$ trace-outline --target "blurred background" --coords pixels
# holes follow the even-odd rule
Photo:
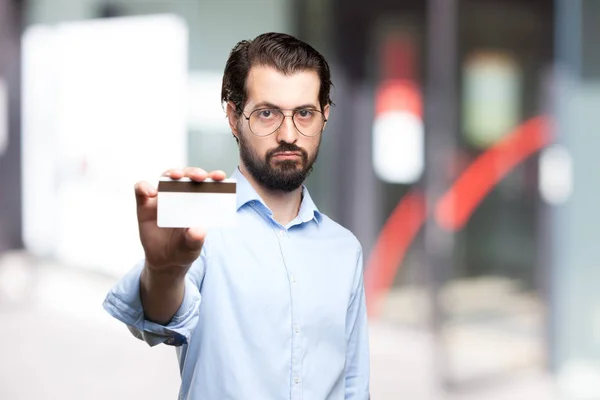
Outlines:
[[[365,278],[371,326],[372,399],[456,399],[600,399],[600,150],[600,0],[255,0],[0,0],[0,399],[174,399],[179,383],[175,351],[166,345],[150,349],[100,308],[107,289],[142,256],[136,229],[133,183],[144,178],[153,181],[166,168],[183,165],[234,171],[238,153],[219,102],[221,76],[228,53],[237,42],[267,31],[289,32],[309,42],[329,59],[333,71],[335,107],[323,136],[319,162],[307,185],[320,209],[356,233],[365,251]]]

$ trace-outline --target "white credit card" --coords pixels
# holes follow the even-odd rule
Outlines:
[[[162,228],[178,228],[201,227],[206,229],[231,227],[235,225],[237,207],[236,196],[236,180],[228,179],[221,181],[215,181],[208,179],[202,182],[196,182],[186,178],[175,180],[168,178],[161,178],[158,184],[157,215],[157,225]]]

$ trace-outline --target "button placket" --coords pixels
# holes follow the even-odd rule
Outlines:
[[[291,355],[291,381],[292,387],[291,400],[302,399],[303,386],[301,377],[302,375],[302,343],[300,331],[300,312],[301,304],[299,304],[298,286],[298,280],[294,270],[294,263],[295,259],[288,259],[292,255],[288,253],[293,247],[292,237],[288,231],[283,228],[276,232],[284,264],[288,277],[291,305]]]

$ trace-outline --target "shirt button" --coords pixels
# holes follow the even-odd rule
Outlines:
[[[296,324],[294,327],[294,332],[297,334],[299,334],[300,330],[298,326]]]
[[[286,234],[285,230],[280,230],[279,233],[279,237],[283,238],[283,236],[284,238]]]
[[[294,276],[292,273],[291,278],[292,283],[296,283],[296,279],[295,274]]]
[[[294,379],[294,383],[297,384],[301,383],[300,382],[300,378],[299,377],[295,377]]]

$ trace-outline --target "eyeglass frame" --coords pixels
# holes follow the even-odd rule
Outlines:
[[[323,112],[314,108],[310,108],[306,107],[290,109],[283,109],[276,107],[262,107],[251,111],[249,116],[246,115],[243,109],[239,108],[238,109],[247,121],[251,132],[258,137],[267,137],[271,135],[279,130],[283,124],[286,118],[291,118],[295,129],[302,135],[310,138],[319,136],[323,131],[328,120],[325,116]],[[265,135],[259,135],[254,132],[251,127],[250,120],[252,114],[258,111],[262,111],[265,110],[274,110],[278,111],[283,115],[283,119],[278,127],[270,133]],[[303,133],[297,126],[294,119],[295,113],[304,110],[308,110],[317,112],[321,114],[323,121],[323,125],[320,131],[314,135],[310,136]],[[282,111],[292,111],[292,115],[287,115]]]

